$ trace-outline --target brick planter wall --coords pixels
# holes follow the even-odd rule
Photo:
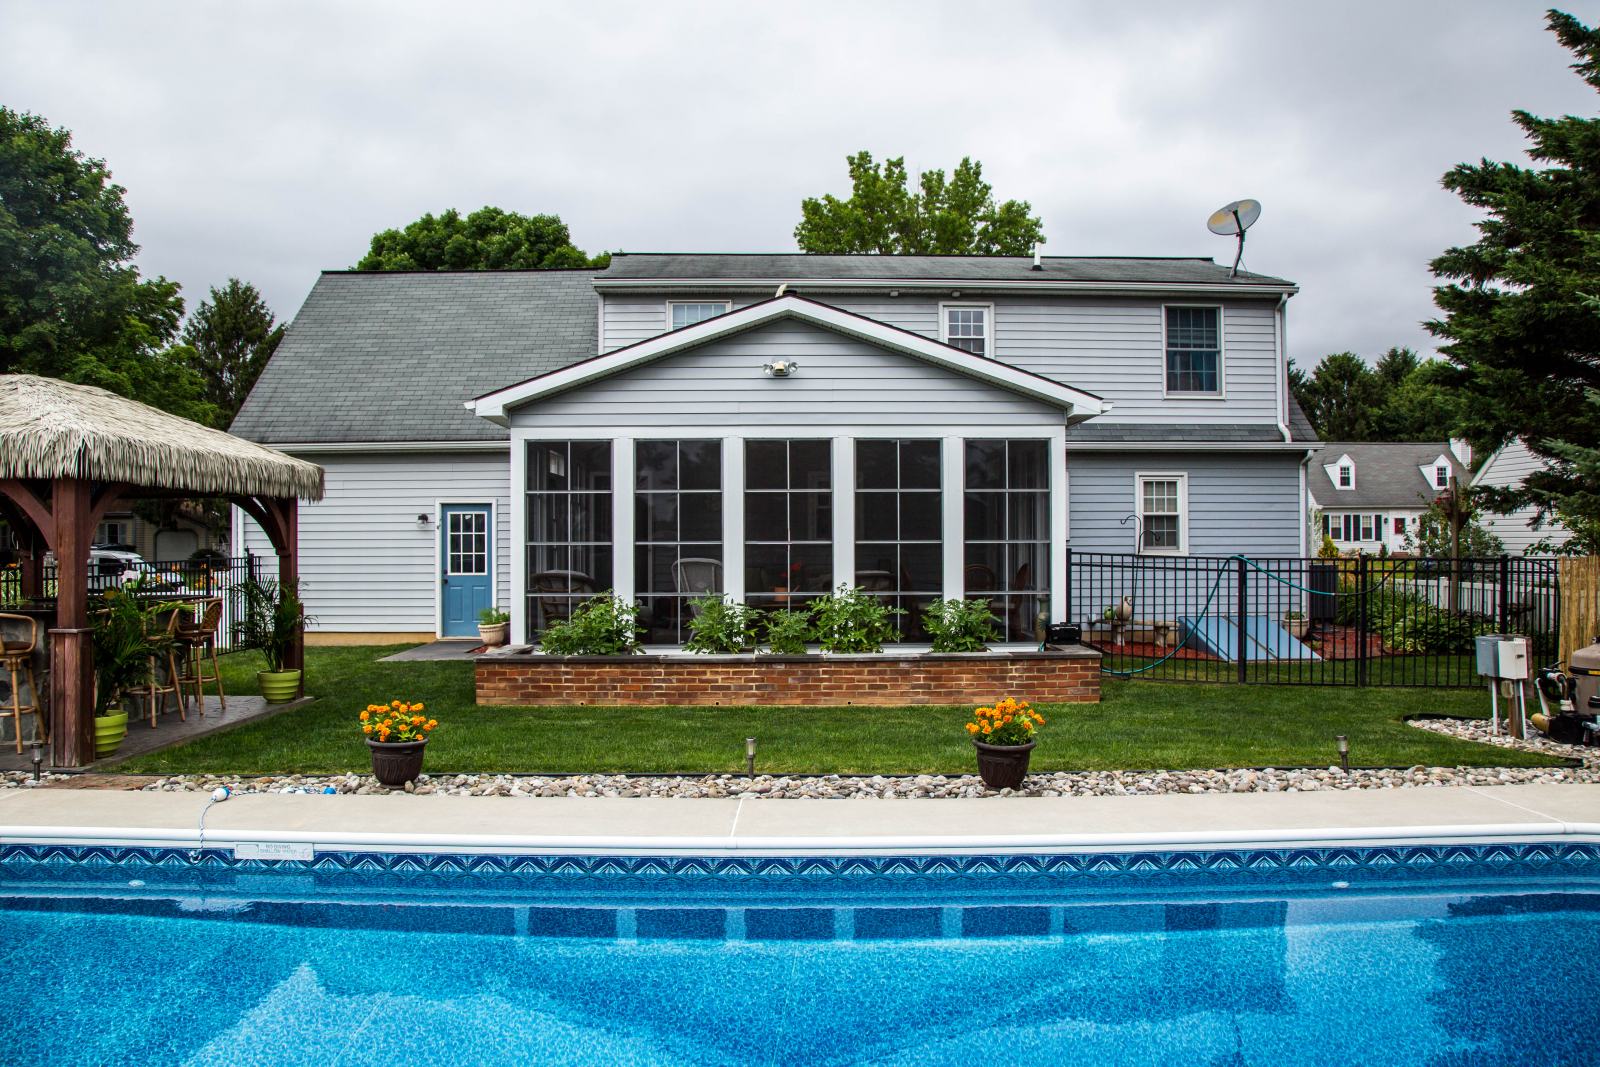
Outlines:
[[[1043,651],[942,654],[883,653],[870,655],[746,656],[643,655],[624,657],[563,657],[538,654],[523,648],[478,657],[475,664],[478,705],[849,705],[982,704],[1008,694],[1037,703],[1098,702],[1100,698],[1100,655],[1091,649],[1072,646]]]

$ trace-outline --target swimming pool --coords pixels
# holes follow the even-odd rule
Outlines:
[[[1595,1063],[1595,970],[1600,960],[1600,845],[1566,842],[1026,856],[742,857],[420,856],[325,852],[309,863],[237,860],[231,852],[170,849],[41,845],[0,847],[0,1056],[8,1063],[360,1064],[652,1064]]]

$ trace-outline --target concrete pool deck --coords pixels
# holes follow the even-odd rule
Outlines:
[[[205,847],[418,852],[629,854],[782,854],[1070,852],[1491,841],[1600,841],[1600,784],[1559,784],[1303,793],[1034,798],[837,800],[596,798],[517,798],[470,796],[241,794],[214,805],[204,793],[44,789],[0,790],[0,844],[51,843],[196,847],[203,813]]]

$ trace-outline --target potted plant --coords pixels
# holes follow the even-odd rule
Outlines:
[[[743,604],[734,602],[715,592],[709,592],[689,603],[690,616],[688,626],[692,636],[683,644],[686,651],[710,654],[736,654],[744,652],[755,645],[757,638],[758,611]]]
[[[295,584],[270,580],[264,583],[251,578],[235,586],[235,592],[243,598],[244,612],[236,633],[238,646],[259,651],[265,660],[267,669],[256,674],[262,694],[269,704],[291,702],[299,694],[302,675],[301,670],[285,668],[286,661],[307,620]]]
[[[1282,617],[1285,628],[1294,639],[1304,639],[1308,628],[1308,621],[1305,613],[1291,610],[1284,612]]]
[[[991,606],[987,600],[951,598],[936,600],[923,612],[923,626],[932,639],[931,651],[936,653],[979,652],[987,650],[989,642],[1000,640],[995,628]]]
[[[437,720],[426,717],[424,703],[395,700],[388,704],[370,704],[359,715],[360,725],[370,752],[373,774],[382,785],[401,789],[420,775],[429,734],[438,724]]]
[[[1026,778],[1031,752],[1036,743],[1036,728],[1045,722],[1044,717],[1032,709],[1027,701],[1018,701],[1008,696],[992,706],[975,708],[974,719],[965,726],[977,750],[979,774],[985,785],[993,789],[1019,789]]]
[[[553,624],[540,635],[540,647],[545,653],[555,655],[599,656],[632,654],[639,651],[638,637],[641,632],[637,622],[638,604],[621,599],[608,589],[577,606],[568,619]]]
[[[507,644],[510,618],[508,613],[494,607],[483,609],[479,614],[478,633],[483,644],[492,647]]]
[[[812,602],[810,612],[815,635],[822,650],[831,653],[880,653],[885,641],[899,641],[899,634],[892,617],[905,614],[903,609],[889,607],[880,597],[859,588],[841,584],[835,591]]]
[[[96,689],[94,728],[96,758],[103,758],[115,752],[127,733],[128,712],[121,706],[125,691],[149,679],[154,646],[148,633],[147,614],[130,594],[108,589],[104,597],[104,607],[93,616],[93,659]]]

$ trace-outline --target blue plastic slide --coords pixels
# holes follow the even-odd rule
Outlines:
[[[1321,660],[1320,656],[1306,645],[1289,634],[1280,622],[1265,616],[1246,616],[1244,654],[1247,661],[1276,659],[1305,660]],[[1200,650],[1229,662],[1238,662],[1238,623],[1234,617],[1205,616],[1201,617],[1182,617],[1179,621],[1179,636],[1187,635],[1189,643]]]

